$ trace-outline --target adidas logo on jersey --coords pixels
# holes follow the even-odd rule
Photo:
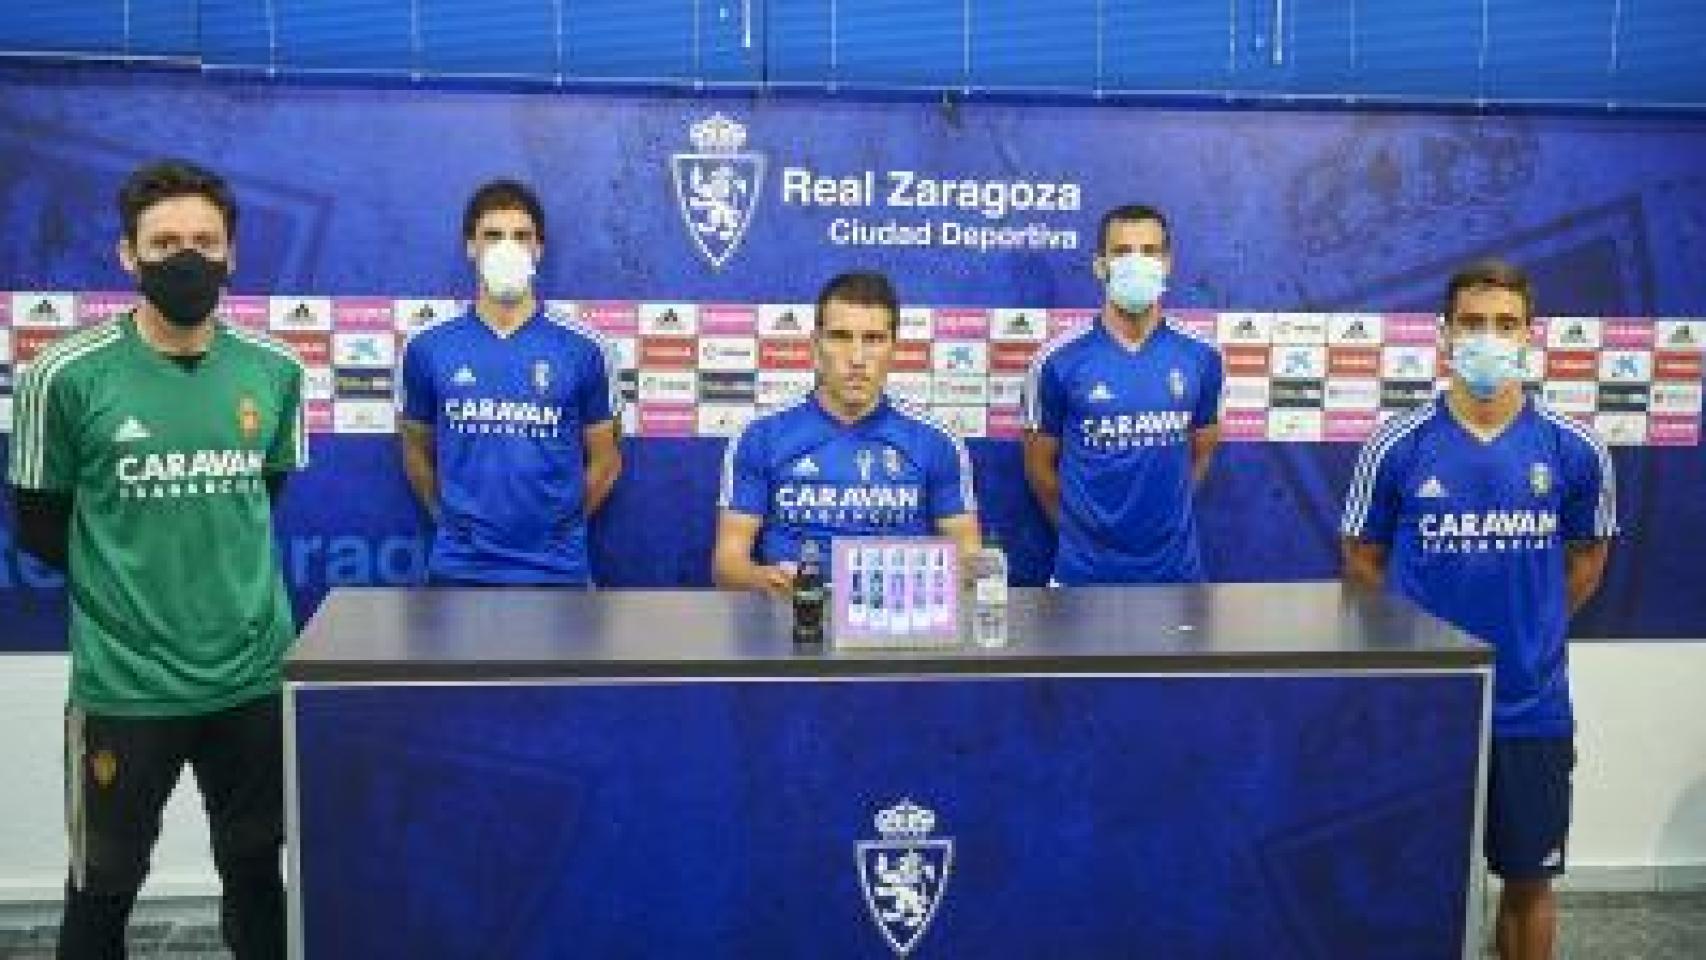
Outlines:
[[[477,378],[471,369],[467,366],[462,366],[454,374],[451,381],[454,385],[461,386],[470,386],[477,383]]]
[[[1104,382],[1097,382],[1088,393],[1088,399],[1092,402],[1105,402],[1113,399],[1113,395],[1111,391]]]
[[[142,423],[132,416],[125,419],[117,429],[113,438],[114,442],[125,443],[151,439],[151,433]]]
[[[804,477],[808,477],[817,476],[820,471],[814,460],[810,456],[806,456],[797,461],[792,470],[793,476]]]
[[[1541,863],[1541,868],[1551,869],[1563,866],[1563,851],[1559,848],[1553,848],[1547,855]]]
[[[1417,496],[1421,498],[1435,499],[1447,497],[1447,493],[1443,485],[1436,476],[1430,476],[1420,487],[1417,492]]]

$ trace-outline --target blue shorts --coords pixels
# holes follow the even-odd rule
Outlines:
[[[1508,881],[1543,880],[1564,873],[1566,844],[1571,815],[1571,775],[1575,762],[1574,740],[1570,737],[1496,737],[1492,739],[1488,768],[1487,814],[1483,847],[1491,872]]]

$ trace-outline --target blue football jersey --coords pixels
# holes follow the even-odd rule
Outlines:
[[[1617,529],[1613,466],[1604,444],[1590,429],[1532,400],[1498,436],[1485,441],[1464,427],[1441,398],[1384,422],[1361,450],[1344,510],[1340,531],[1347,537],[1388,546],[1387,585],[1436,616],[1495,647],[1494,734],[1501,736],[1564,736],[1574,730],[1565,664],[1568,617],[1565,544],[1615,536]]]
[[[541,310],[506,337],[500,335],[471,311],[419,330],[404,347],[398,402],[401,417],[433,428],[441,509],[429,559],[429,574],[446,579],[495,584],[584,584],[591,581],[586,537],[584,429],[613,420],[621,406],[617,369],[606,341],[588,325]]]
[[[805,539],[826,541],[832,537],[934,535],[937,521],[975,511],[970,462],[964,443],[931,416],[886,396],[870,414],[848,425],[828,414],[814,392],[788,406],[754,420],[725,448],[719,504],[722,508],[764,519],[757,545],[758,562],[769,564],[796,560]]]
[[[1025,385],[1024,412],[1026,427],[1060,440],[1060,492],[1059,541],[1052,578],[1062,585],[1191,582],[1204,578],[1193,505],[1191,434],[1218,422],[1224,373],[1218,348],[1169,319],[1162,321],[1135,350],[1118,341],[1101,320],[1044,347],[1033,360]]]

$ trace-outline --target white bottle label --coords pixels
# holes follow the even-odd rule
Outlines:
[[[954,589],[949,576],[949,549],[940,548],[933,551],[931,555],[931,611],[933,624],[937,626],[945,626],[951,623],[953,618],[952,599]]]
[[[889,588],[886,592],[890,600],[889,626],[891,634],[904,634],[909,630],[911,608],[914,601],[910,594],[910,586],[906,561],[907,550],[900,547],[892,547],[886,551],[886,575]]]
[[[867,624],[870,629],[876,631],[886,631],[892,600],[889,595],[886,571],[882,560],[884,553],[876,548],[860,548],[864,557],[862,565],[864,572],[868,609]]]
[[[852,548],[845,551],[849,566],[849,589],[847,615],[849,624],[856,627],[863,627],[868,619],[868,611],[867,602],[868,586],[862,560],[863,550]]]
[[[916,631],[924,631],[929,629],[934,620],[933,599],[929,581],[931,572],[929,567],[932,551],[924,546],[908,549],[908,575],[911,582],[910,594],[913,598],[911,612],[911,628]]]

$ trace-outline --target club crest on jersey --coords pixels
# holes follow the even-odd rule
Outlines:
[[[1540,497],[1546,496],[1550,492],[1552,484],[1549,469],[1545,463],[1537,462],[1531,465],[1530,478],[1531,487],[1535,496]]]
[[[532,381],[537,393],[546,394],[550,389],[552,373],[549,362],[544,360],[536,360],[532,367]]]
[[[1175,401],[1182,400],[1185,395],[1186,385],[1183,373],[1178,368],[1174,368],[1169,371],[1168,381],[1170,390]]]
[[[898,478],[902,471],[899,451],[893,447],[883,447],[883,458],[885,470],[891,479]]]
[[[896,805],[880,810],[872,820],[882,839],[857,843],[857,863],[860,885],[874,923],[897,956],[906,957],[916,948],[942,901],[952,865],[953,839],[930,836],[937,817],[932,811],[904,799]]]
[[[875,458],[874,452],[867,448],[860,448],[855,457],[861,484],[867,484],[871,482],[870,476]]]
[[[238,404],[238,425],[243,438],[247,441],[253,441],[258,438],[261,427],[261,419],[259,410],[252,398],[248,396],[242,396]]]

